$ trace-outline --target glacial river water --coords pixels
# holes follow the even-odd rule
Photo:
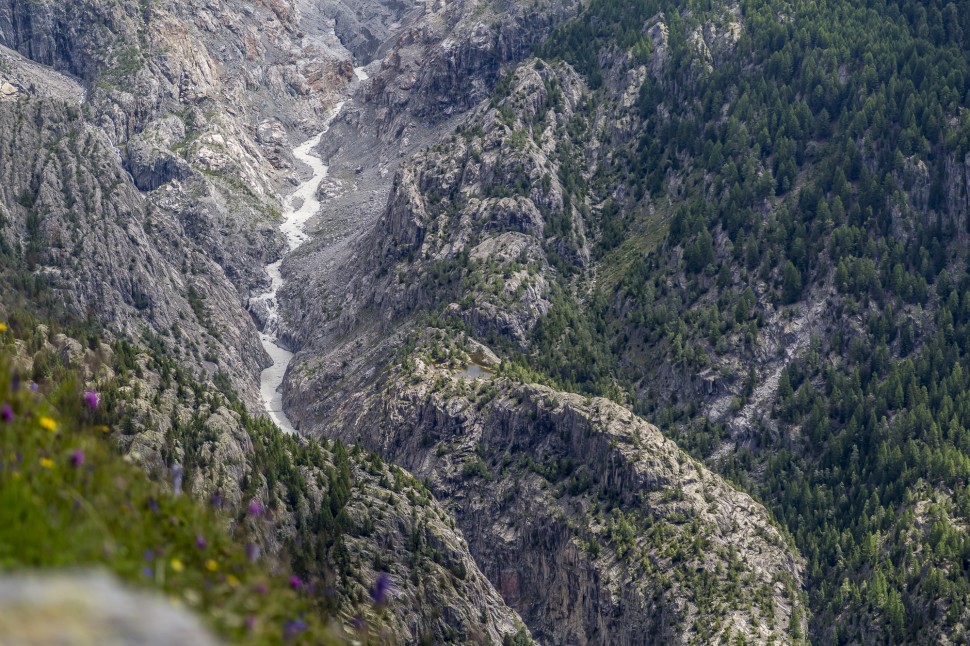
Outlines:
[[[277,295],[283,283],[281,269],[282,259],[266,266],[266,270],[271,279],[270,290],[251,299],[265,302],[267,315],[260,337],[263,346],[273,361],[273,365],[262,371],[260,383],[261,396],[266,410],[274,422],[285,432],[294,433],[295,429],[283,410],[281,386],[284,376],[293,354],[282,345],[279,339],[280,317]],[[321,132],[293,150],[293,155],[312,169],[312,176],[304,182],[285,200],[280,229],[285,236],[290,254],[309,238],[303,228],[308,220],[318,213],[321,205],[316,193],[322,181],[328,175],[328,166],[313,152],[329,129],[330,124],[341,111],[345,102],[339,102],[327,119]]]
[[[254,302],[264,301],[266,313],[265,323],[260,335],[262,345],[273,361],[271,366],[262,371],[260,379],[260,391],[265,409],[271,418],[285,433],[296,433],[295,428],[283,410],[282,401],[282,382],[293,355],[279,340],[280,316],[277,295],[283,283],[281,269],[282,259],[266,266],[266,270],[271,279],[271,285],[268,291],[252,298]],[[319,212],[321,204],[317,196],[317,191],[322,181],[328,176],[328,166],[313,151],[317,148],[328,131],[331,123],[339,114],[346,102],[342,101],[335,106],[319,134],[295,148],[293,153],[296,158],[310,167],[313,175],[304,182],[285,200],[280,229],[286,238],[288,250],[284,257],[295,250],[309,238],[303,228],[308,220]],[[359,67],[354,70],[359,81],[366,81],[368,76],[363,67]]]

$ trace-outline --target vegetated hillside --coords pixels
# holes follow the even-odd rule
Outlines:
[[[969,120],[967,114],[969,24],[955,5],[943,3],[811,3],[754,2],[681,8],[593,2],[587,15],[552,38],[544,52],[572,62],[597,86],[598,137],[612,145],[580,187],[597,230],[594,306],[574,308],[608,369],[582,372],[587,360],[559,341],[556,312],[540,325],[550,327],[526,362],[581,390],[625,389],[641,412],[670,430],[682,444],[762,498],[792,534],[809,563],[814,637],[823,642],[874,640],[960,641],[965,638],[970,544],[964,528],[968,512],[967,377],[969,276],[967,270]],[[624,91],[637,99],[623,109]],[[608,36],[607,23],[626,36]],[[573,315],[567,302],[559,319]]]
[[[10,488],[9,527],[19,538],[2,543],[0,570],[101,564],[140,585],[159,586],[181,598],[227,635],[255,643],[292,637],[287,630],[343,639],[382,639],[400,643],[434,640],[482,643],[528,632],[477,567],[453,521],[417,479],[359,448],[285,435],[269,422],[249,416],[232,391],[220,392],[202,384],[166,354],[160,339],[148,339],[144,350],[122,340],[106,345],[93,330],[82,341],[17,315],[0,337],[2,361],[0,404],[10,404],[13,422],[1,454],[11,461],[0,473],[30,488],[31,495]],[[296,592],[266,600],[258,590],[258,574]],[[61,501],[58,485],[84,499],[78,507],[69,494],[61,506],[45,506],[44,500]],[[57,421],[57,432],[44,429],[43,415]],[[259,624],[255,633],[243,624],[248,614]],[[96,407],[82,394],[84,388],[96,394]],[[219,555],[236,560],[208,562]],[[77,471],[96,475],[73,478]]]
[[[116,391],[82,391],[78,367],[42,363],[43,350],[33,356],[34,372],[43,377],[39,383],[28,378],[25,350],[37,337],[25,342],[15,338],[5,322],[0,327],[0,521],[0,572],[101,565],[137,586],[162,590],[175,602],[202,612],[211,626],[233,641],[251,643],[282,643],[297,636],[324,643],[338,643],[337,635],[328,629],[328,614],[320,613],[312,597],[273,554],[257,559],[245,544],[257,535],[263,508],[254,505],[247,511],[239,510],[239,520],[229,532],[225,512],[185,496],[163,483],[151,482],[144,471],[128,463],[116,451],[110,436],[119,432],[105,398],[117,397]],[[92,358],[112,352],[105,346],[88,355],[85,367],[94,368]]]
[[[626,402],[694,454],[765,502],[807,560],[812,639],[821,642],[958,642],[966,637],[968,582],[968,373],[970,282],[967,266],[970,34],[967,11],[943,2],[800,3],[769,0],[735,3],[596,0],[540,47],[541,60],[510,71],[497,85],[491,105],[476,112],[463,127],[399,172],[387,210],[374,232],[357,243],[358,266],[347,266],[353,293],[322,287],[335,301],[319,319],[320,343],[303,354],[292,402],[307,405],[308,421],[339,418],[345,394],[371,379],[370,367],[387,360],[360,354],[403,327],[430,322],[485,343],[504,360],[502,374]],[[440,340],[414,349],[441,361]],[[551,64],[562,59],[582,77]]]

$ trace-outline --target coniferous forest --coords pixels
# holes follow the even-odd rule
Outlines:
[[[569,62],[589,84],[588,115],[616,110],[610,80],[657,58],[657,42],[643,33],[643,16],[664,16],[663,77],[648,75],[638,90],[635,127],[599,135],[616,147],[584,184],[566,177],[580,198],[598,204],[598,283],[584,307],[560,300],[540,327],[538,351],[522,360],[565,387],[624,400],[674,435],[680,444],[766,504],[809,562],[813,638],[823,642],[935,642],[937,627],[957,642],[965,638],[970,572],[970,544],[965,528],[970,512],[970,252],[970,204],[964,168],[970,145],[970,21],[964,4],[949,2],[741,2],[733,9],[716,2],[593,1],[580,17],[557,31],[540,52]],[[686,374],[710,374],[735,387],[729,410],[740,414],[754,402],[767,410],[750,429],[712,422],[697,402],[669,388],[645,366],[668,365]],[[762,340],[776,321],[799,326],[802,340],[768,393],[755,393],[756,368],[767,363]],[[690,42],[705,19],[721,20],[733,10],[746,27],[731,49],[701,61]]]

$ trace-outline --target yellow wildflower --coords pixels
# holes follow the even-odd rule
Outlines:
[[[184,566],[182,562],[177,558],[173,558],[170,562],[170,566],[173,571],[177,573],[184,571]]]
[[[4,323],[0,322],[0,334],[1,334],[7,331],[8,327],[6,323]]]
[[[109,433],[111,430],[109,426],[103,425],[97,425],[99,426],[95,426],[95,430],[104,433]]]
[[[231,574],[226,577],[226,582],[230,587],[234,588],[240,586],[240,580],[234,575]]]
[[[52,459],[44,457],[40,459],[40,466],[48,469],[53,468],[55,463]]]
[[[58,426],[57,422],[53,419],[49,417],[44,416],[39,419],[39,423],[42,428],[47,430],[53,432],[57,430]]]
[[[208,559],[205,563],[205,568],[211,572],[216,572],[219,567],[218,563],[212,559]]]

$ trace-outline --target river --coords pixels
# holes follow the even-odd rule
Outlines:
[[[262,371],[260,379],[260,391],[265,409],[271,418],[285,433],[296,433],[295,429],[283,410],[281,384],[293,355],[279,340],[280,316],[277,294],[282,286],[281,259],[266,266],[266,270],[271,280],[270,290],[252,298],[253,302],[265,302],[266,310],[265,324],[260,334],[262,345],[273,361],[271,366]],[[310,167],[313,175],[299,186],[285,201],[280,230],[285,236],[288,248],[284,257],[295,250],[309,238],[303,229],[308,220],[319,212],[321,204],[317,196],[317,190],[328,173],[328,166],[313,152],[329,129],[331,123],[339,114],[344,105],[343,101],[337,104],[325,122],[320,133],[295,148],[293,154],[300,161]]]

